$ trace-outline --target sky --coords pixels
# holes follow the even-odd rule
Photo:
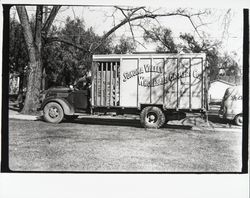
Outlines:
[[[202,22],[207,24],[199,28],[200,35],[204,31],[206,35],[205,37],[210,40],[217,40],[223,42],[219,50],[222,54],[226,52],[235,55],[235,59],[240,62],[242,61],[243,31],[243,9],[231,9],[228,15],[225,14],[229,9],[209,9],[211,13],[206,16],[202,16]],[[114,12],[114,7],[106,6],[63,6],[60,10],[55,20],[56,25],[63,26],[68,16],[72,18],[79,17],[77,18],[83,19],[87,28],[92,27],[97,34],[102,35],[106,30],[106,32],[116,23],[123,19],[124,17],[120,11]],[[187,18],[178,16],[172,16],[170,17],[159,17],[157,22],[152,20],[148,25],[163,26],[171,29],[176,42],[180,42],[179,37],[180,33],[189,33],[195,36],[198,41],[200,38]],[[137,51],[154,51],[156,46],[152,44],[147,44],[142,40],[143,32],[139,28],[134,28],[133,32],[135,37],[142,45],[138,44]],[[126,25],[116,31],[114,41],[118,40],[123,35],[131,37],[132,35],[128,24]],[[168,12],[176,9],[174,8],[169,9],[162,7],[150,7],[149,10],[154,10],[161,9],[157,12]],[[192,19],[196,25],[202,24],[196,16]],[[27,7],[29,14],[34,13],[35,7]],[[188,8],[192,13],[196,13],[200,10],[196,8]],[[226,28],[224,27],[225,21],[230,25]],[[112,16],[112,13],[115,17],[115,22]],[[15,12],[14,7],[11,13]],[[236,55],[232,52],[237,52]]]

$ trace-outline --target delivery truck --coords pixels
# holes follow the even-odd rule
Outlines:
[[[52,123],[60,123],[64,118],[69,119],[73,119],[82,114],[89,114],[112,113],[117,115],[124,114],[132,114],[140,116],[141,125],[147,128],[159,128],[167,121],[173,119],[180,119],[185,117],[186,112],[206,114],[207,110],[207,98],[206,61],[206,57],[204,53],[173,54],[165,53],[163,54],[151,53],[149,54],[123,54],[93,55],[93,59],[91,71],[91,76],[86,78],[81,84],[83,83],[82,87],[77,85],[73,88],[65,88],[61,87],[48,89],[41,95],[41,106],[45,120]]]

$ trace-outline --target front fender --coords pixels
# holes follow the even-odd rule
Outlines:
[[[50,102],[55,102],[59,104],[60,104],[64,111],[64,114],[67,115],[73,115],[75,113],[75,109],[74,109],[73,105],[70,104],[66,99],[62,98],[57,98],[49,97],[47,98],[42,102],[41,107],[40,109],[44,109],[44,108],[46,105],[47,104]]]

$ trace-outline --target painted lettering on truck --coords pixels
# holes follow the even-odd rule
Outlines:
[[[139,83],[138,81],[139,86],[149,87],[153,87],[166,84],[169,82],[172,82],[178,79],[189,78],[190,76],[190,74],[188,70],[183,70],[185,71],[182,71],[177,74],[175,72],[171,72],[167,73],[163,76],[158,76],[152,79],[153,80],[148,79],[143,76],[139,76]],[[123,82],[125,82],[130,79],[144,73],[159,73],[159,74],[163,73],[163,67],[161,66],[156,66],[144,65],[144,66],[128,72],[124,72],[123,75]],[[201,72],[197,71],[199,70],[195,70],[192,72],[192,76],[195,78],[200,79],[201,77]],[[186,84],[186,82],[181,82],[184,84]]]

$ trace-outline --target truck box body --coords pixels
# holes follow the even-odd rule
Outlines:
[[[176,110],[186,110],[190,111],[195,110],[205,110],[206,105],[205,100],[206,77],[205,72],[205,54],[201,53],[193,53],[191,54],[134,54],[118,55],[114,54],[106,55],[93,55],[92,78],[92,98],[91,102],[93,108],[98,107],[106,107],[110,108],[114,107],[129,108],[134,108],[141,109],[141,105],[154,105],[161,106],[165,110],[171,109]]]

